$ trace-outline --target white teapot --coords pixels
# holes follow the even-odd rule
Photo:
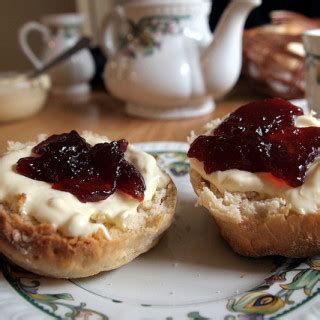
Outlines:
[[[21,27],[19,31],[19,42],[22,49],[26,56],[37,69],[42,67],[45,63],[50,61],[58,55],[73,46],[81,37],[81,27],[85,20],[84,16],[75,13],[63,14],[48,15],[41,18],[41,23],[34,21],[28,22]],[[49,72],[52,82],[54,92],[66,94],[76,94],[88,92],[90,88],[88,82],[93,76],[95,71],[95,67],[93,59],[88,49],[83,49],[60,64],[52,68]],[[43,41],[43,45],[40,57],[36,56],[28,44],[28,36],[31,31],[36,31],[40,33]]]
[[[108,61],[104,76],[106,85],[113,95],[127,102],[126,110],[129,114],[142,117],[169,119],[199,116],[212,112],[215,106],[213,98],[218,98],[226,94],[234,85],[239,77],[242,61],[242,34],[245,21],[250,11],[255,7],[261,4],[261,0],[232,0],[221,18],[213,39],[208,24],[208,18],[211,8],[211,0],[124,0],[122,6],[118,6],[113,13],[106,18],[102,34],[102,46],[108,57]]]

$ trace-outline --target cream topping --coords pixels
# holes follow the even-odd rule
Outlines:
[[[137,209],[140,202],[119,192],[115,192],[110,197],[103,201],[83,203],[70,193],[52,189],[51,184],[44,182],[30,179],[15,172],[15,165],[20,158],[30,156],[32,152],[32,148],[35,144],[11,144],[11,149],[0,160],[0,200],[8,203],[13,206],[17,202],[17,198],[22,194],[26,194],[26,200],[23,204],[20,209],[21,214],[29,215],[33,217],[38,221],[42,223],[48,223],[52,225],[64,235],[73,237],[90,235],[100,229],[104,231],[107,237],[110,237],[106,226],[101,223],[94,223],[90,221],[91,217],[99,214],[100,220],[102,215],[108,223],[114,224],[122,229],[133,228],[126,223],[127,217],[137,214]],[[151,200],[157,188],[165,187],[169,182],[168,177],[159,168],[154,157],[129,145],[125,155],[126,159],[133,164],[142,175],[145,181],[146,189],[144,196],[144,201]],[[90,144],[94,144],[107,141],[107,138],[95,136],[88,133],[82,134]]]
[[[47,88],[50,86],[50,78],[46,75],[42,75],[38,77],[32,79],[28,79],[26,75],[27,74],[12,74],[7,76],[3,75],[0,74],[0,91],[1,93],[14,91],[12,92],[16,93],[18,89],[27,89],[40,87]]]
[[[204,170],[203,163],[194,158],[189,160],[191,161],[191,167],[195,170],[206,180],[215,186],[221,193],[228,192],[256,192],[263,196],[270,197],[279,197],[284,199],[287,203],[291,204],[293,210],[298,213],[303,214],[319,212],[320,206],[320,159],[316,160],[310,167],[307,172],[305,180],[303,184],[297,188],[293,188],[285,184],[277,184],[273,178],[268,174],[264,173],[253,173],[235,169],[223,171],[217,171],[207,175]],[[320,121],[314,117],[314,113],[297,117],[294,124],[298,127],[304,127],[315,126],[320,127]],[[210,132],[221,123],[222,120],[214,123],[206,134]]]

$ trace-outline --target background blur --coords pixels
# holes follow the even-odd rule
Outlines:
[[[1,47],[0,71],[28,69],[32,66],[19,48],[17,37],[17,30],[26,22],[30,20],[38,20],[38,18],[44,14],[49,14],[74,11],[76,10],[75,0],[56,0],[52,1],[34,0],[20,1],[22,0],[0,0],[0,37]],[[30,41],[35,49],[36,52],[40,48],[39,34],[32,34],[30,37]]]
[[[271,11],[276,10],[288,10],[298,12],[310,17],[320,17],[320,0],[262,0],[262,5],[251,12],[247,20],[246,27],[248,28],[267,23],[270,21],[269,15]],[[215,27],[221,14],[229,2],[225,0],[213,0],[213,9],[210,18],[210,23],[212,30]]]
[[[0,32],[1,50],[0,71],[13,70],[21,70],[30,68],[32,66],[22,53],[18,45],[17,36],[17,31],[21,25],[30,20],[37,20],[44,14],[62,13],[75,11],[79,11],[84,13],[90,17],[85,27],[85,33],[93,36],[93,43],[97,46],[98,38],[98,32],[100,24],[104,17],[118,1],[114,0],[56,0],[52,1],[34,0],[20,1],[22,0],[0,0]],[[263,0],[263,4],[251,13],[245,26],[250,27],[266,23],[269,21],[269,13],[273,10],[281,10],[285,9],[300,12],[311,17],[320,17],[320,0]],[[225,0],[214,0],[212,13],[210,17],[210,25],[213,30],[219,18],[229,1]],[[30,37],[30,41],[36,52],[39,51],[40,44],[39,35],[33,33]]]

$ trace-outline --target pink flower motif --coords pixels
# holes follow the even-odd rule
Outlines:
[[[78,319],[89,320],[90,318],[93,314],[93,313],[87,310],[81,310],[77,316],[76,319]]]
[[[166,28],[166,33],[173,33],[174,32],[174,28],[172,24],[168,24]]]

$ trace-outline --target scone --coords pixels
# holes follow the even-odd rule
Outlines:
[[[176,189],[169,176],[160,170],[154,158],[130,145],[124,140],[110,142],[104,137],[85,132],[80,136],[75,130],[65,134],[51,136],[43,141],[44,137],[40,137],[38,142],[22,144],[10,142],[8,150],[0,159],[0,252],[18,265],[30,271],[41,275],[58,278],[77,278],[90,276],[105,271],[117,268],[129,262],[155,245],[163,233],[172,224],[176,202]]]
[[[191,145],[188,154],[191,164],[190,176],[193,187],[198,196],[198,203],[207,208],[218,226],[223,237],[235,251],[242,255],[251,256],[282,255],[288,257],[305,257],[320,253],[320,123],[312,114],[304,115],[301,109],[282,99],[270,99],[251,103],[241,107],[223,119],[217,119],[208,124],[203,135],[191,137]]]

